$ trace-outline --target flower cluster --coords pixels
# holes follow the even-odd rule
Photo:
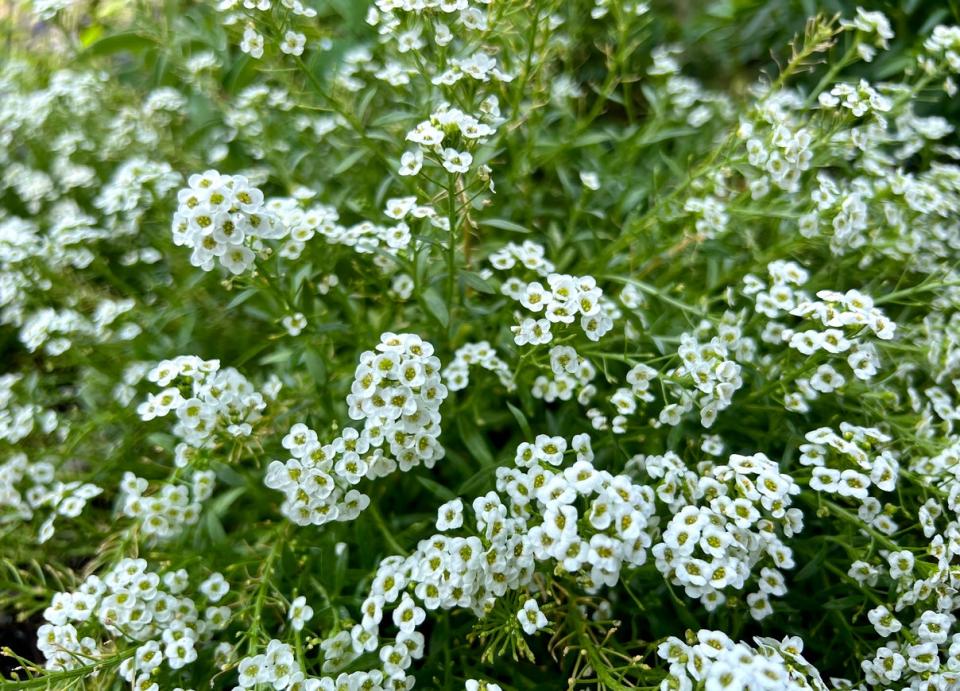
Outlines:
[[[457,20],[458,29],[479,34],[489,31],[491,27],[486,10],[482,6],[491,4],[488,0],[478,0],[473,7],[468,0],[459,0],[455,2],[417,2],[385,0],[377,0],[367,13],[367,23],[377,27],[384,42],[394,42],[399,55],[410,53],[416,54],[428,44],[422,34],[428,32],[432,34],[430,41],[436,46],[447,47],[454,43],[455,36],[447,22]],[[434,85],[452,86],[463,79],[468,78],[481,82],[493,80],[504,82],[512,81],[513,77],[499,69],[496,58],[487,54],[470,41],[468,32],[457,56],[451,56],[440,65],[440,71],[431,80]],[[395,63],[384,68],[388,71],[397,71],[403,68]]]
[[[555,271],[555,266],[545,257],[546,251],[543,245],[528,240],[520,244],[508,242],[489,255],[488,260],[493,269],[500,271],[508,271],[517,267],[533,272],[544,278]],[[504,295],[520,299],[516,296],[522,295],[523,284],[517,279],[505,281],[501,289]]]
[[[252,436],[254,425],[267,405],[264,395],[255,390],[247,378],[231,367],[221,369],[219,360],[204,360],[194,355],[181,355],[171,360],[163,360],[146,373],[146,379],[160,388],[159,393],[150,393],[136,409],[141,420],[147,421],[173,414],[177,417],[172,432],[181,441],[175,449],[174,464],[177,468],[185,468],[202,455],[202,450],[212,448],[225,439],[239,439]],[[263,389],[270,398],[279,390],[279,382],[273,381]]]
[[[276,4],[270,0],[220,0],[216,5],[216,10],[225,14],[221,22],[226,26],[231,26],[245,20],[244,30],[239,47],[242,52],[256,59],[263,59],[266,42],[265,35],[258,30],[258,24],[269,23],[269,16]],[[305,34],[292,30],[287,30],[283,35],[283,39],[279,44],[279,50],[286,55],[300,56],[303,52],[306,41]],[[289,19],[313,19],[317,17],[317,11],[300,0],[281,0],[280,4]]]
[[[301,423],[296,423],[282,441],[292,457],[286,461],[272,460],[264,479],[266,486],[284,492],[286,498],[280,510],[292,521],[300,525],[321,525],[330,521],[352,521],[369,505],[369,497],[353,487],[363,480],[387,476],[399,468],[405,472],[422,463],[430,469],[445,453],[437,440],[440,433],[440,405],[448,393],[441,381],[439,359],[434,356],[432,346],[415,335],[384,333],[376,351],[367,351],[361,355],[347,402],[350,417],[364,422],[362,429],[347,428],[330,443],[320,443],[318,434]]]
[[[659,373],[651,367],[642,363],[634,366],[626,373],[625,381],[630,386],[618,388],[610,397],[609,401],[617,413],[609,423],[614,432],[620,434],[625,433],[628,420],[627,416],[634,414],[638,409],[639,405],[652,402],[656,399],[650,391],[651,384],[657,379]],[[600,409],[594,408],[589,410],[587,414],[596,429],[605,429],[608,424],[607,418]],[[583,393],[592,393],[589,386]]]
[[[700,599],[710,611],[726,602],[725,588],[744,589],[751,578],[756,578],[759,592],[746,596],[752,615],[759,620],[772,613],[768,598],[786,594],[786,585],[781,570],[794,567],[793,551],[778,535],[778,530],[787,538],[795,536],[803,529],[803,514],[792,503],[791,496],[800,493],[801,487],[761,452],[750,456],[732,454],[726,464],[712,464],[700,475],[687,469],[673,453],[660,456],[635,457],[632,462],[658,483],[656,489],[657,498],[668,505],[672,517],[652,551],[657,567],[664,576],[683,588],[689,597]],[[770,563],[755,574],[755,568],[760,562]]]
[[[714,120],[725,122],[730,122],[734,112],[728,94],[710,90],[697,79],[682,74],[680,63],[677,59],[682,52],[682,47],[677,45],[657,45],[651,52],[652,63],[647,69],[647,74],[652,82],[658,85],[658,99],[662,100],[666,113],[664,114],[670,121],[699,129]],[[715,221],[723,218],[724,214],[714,215],[712,212],[723,212],[723,205],[719,199],[714,198],[707,202]],[[701,224],[697,230],[701,232],[707,228]]]
[[[441,380],[440,361],[434,354],[434,346],[413,334],[383,333],[375,351],[366,351],[361,354],[349,395],[346,400],[350,419],[363,422],[363,436],[373,448],[386,444],[401,470],[405,471],[422,463],[429,468],[445,454],[438,440],[441,420],[439,409],[448,392]]]
[[[790,96],[778,96],[776,100],[772,97],[760,107],[757,121],[740,124],[737,135],[745,139],[748,163],[758,169],[760,176],[750,182],[751,199],[759,200],[769,195],[771,183],[785,192],[797,192],[804,173],[813,165],[813,138],[811,130],[796,121],[784,117],[781,100]]]
[[[869,113],[887,113],[892,107],[892,100],[878,92],[865,80],[861,80],[857,85],[842,83],[836,85],[828,92],[821,93],[819,99],[820,105],[825,108],[830,109],[840,106],[848,110],[856,117],[861,117]]]
[[[857,52],[864,61],[871,62],[875,57],[878,49],[887,49],[889,41],[895,37],[888,18],[880,11],[868,11],[858,6],[855,18],[850,20],[842,19],[840,23],[842,27],[857,31],[860,39],[868,37],[872,38],[874,43],[872,45],[861,40],[857,42]]]
[[[350,428],[328,444],[320,444],[317,433],[301,423],[296,423],[284,438],[283,445],[293,457],[284,462],[275,460],[270,463],[264,478],[266,487],[284,492],[286,498],[281,507],[282,514],[298,525],[322,525],[330,521],[352,521],[369,505],[369,497],[352,487],[366,477],[372,478],[389,474],[395,467],[395,463],[386,458],[379,449],[373,447],[367,435]]]
[[[177,448],[175,463],[177,467],[185,467],[197,450],[213,445],[222,434],[232,438],[249,437],[266,404],[264,396],[255,390],[248,380],[232,367],[221,369],[219,360],[204,360],[195,356],[180,356],[171,360],[162,361],[147,373],[147,379],[162,389],[157,393],[152,393],[136,408],[141,420],[147,421],[173,414],[177,417],[172,431],[182,442]]]
[[[925,60],[921,59],[921,64],[930,74],[942,70],[946,70],[954,74],[960,74],[960,27],[956,26],[938,25],[933,30],[930,36],[924,42],[923,47],[931,55]],[[948,84],[946,91],[956,93],[956,87]]]
[[[827,427],[808,432],[806,436],[807,443],[800,446],[801,453],[800,463],[813,467],[809,485],[813,490],[854,500],[860,504],[859,514],[863,522],[887,534],[893,534],[897,529],[896,524],[883,512],[879,501],[869,497],[869,490],[871,486],[888,493],[896,490],[900,467],[896,452],[883,448],[892,438],[875,428],[858,426],[843,422],[840,426],[840,434]]]
[[[270,641],[263,653],[243,658],[238,665],[239,679],[238,688],[254,688],[261,684],[268,685],[279,691],[290,688],[314,691],[321,688],[316,680],[308,681],[299,669],[291,646],[275,639]]]
[[[91,317],[69,307],[64,309],[42,308],[31,314],[23,320],[20,335],[23,344],[31,351],[36,351],[42,346],[45,353],[51,356],[58,356],[71,349],[75,341],[99,343],[114,341],[131,341],[141,333],[141,327],[133,322],[122,324],[116,329],[111,328],[117,319],[133,310],[135,305],[134,300],[121,300],[103,299],[96,307]]]
[[[745,691],[760,691],[766,689],[781,689],[785,691],[805,691],[809,689],[825,691],[829,688],[816,668],[803,657],[803,640],[797,637],[787,637],[779,641],[769,638],[755,638],[756,648],[744,642],[734,642],[725,632],[702,629],[695,633],[690,631],[688,643],[671,636],[657,648],[657,655],[670,665],[670,674],[664,684],[666,688],[741,689]]]
[[[52,433],[58,426],[58,417],[56,411],[45,409],[31,400],[20,391],[23,376],[13,373],[0,374],[0,441],[16,444],[36,430],[46,433]]]
[[[194,524],[199,520],[202,502],[211,496],[214,488],[215,476],[211,470],[193,472],[190,486],[172,483],[164,483],[159,491],[150,495],[146,495],[149,484],[147,480],[137,477],[129,472],[125,473],[121,485],[123,515],[140,520],[142,533],[155,541],[169,539],[177,535],[186,527]]]
[[[762,279],[752,274],[744,276],[742,292],[753,299],[755,312],[771,319],[775,319],[794,309],[800,301],[807,301],[807,294],[797,290],[809,281],[809,272],[795,261],[774,260],[767,265],[766,269],[769,280],[769,284]]]
[[[442,374],[444,383],[449,391],[459,391],[465,389],[469,384],[469,370],[471,366],[476,366],[496,374],[501,385],[508,391],[513,391],[516,387],[513,375],[508,366],[497,354],[496,350],[486,341],[462,345],[454,354],[454,357],[443,370]]]
[[[769,3],[740,3],[728,14],[691,5],[679,24],[664,3],[459,0],[218,0],[214,5],[168,0],[163,12],[99,2],[92,30],[86,0],[33,0],[31,12],[0,12],[11,58],[0,65],[0,355],[0,521],[4,542],[0,600],[20,627],[6,641],[18,668],[4,672],[0,687],[80,685],[153,691],[208,688],[407,691],[419,683],[468,691],[591,686],[696,691],[800,689],[950,691],[960,687],[960,151],[955,123],[960,28],[942,25],[937,3],[889,2],[890,14],[863,7],[789,28],[770,21]],[[772,71],[736,62],[746,55],[775,57]],[[763,28],[745,53],[737,24]],[[817,598],[831,601],[826,615],[808,611]],[[919,37],[893,27],[936,27]]]
[[[543,313],[543,318],[520,318],[519,325],[511,327],[516,345],[537,345],[549,343],[553,340],[552,325],[570,325],[579,319],[579,324],[585,336],[592,341],[598,341],[613,328],[614,318],[619,315],[613,302],[604,299],[603,292],[592,276],[577,277],[565,274],[550,273],[546,277],[547,287],[536,281],[526,284],[504,284],[503,291],[517,301],[527,310],[536,314]]]
[[[804,300],[791,310],[792,315],[819,320],[824,326],[834,328],[850,328],[859,329],[866,328],[881,340],[890,340],[895,336],[896,324],[885,316],[882,310],[875,307],[872,299],[856,290],[850,290],[845,293],[825,290],[817,293],[818,300]],[[824,339],[823,343],[817,344],[825,349],[831,346],[839,352],[843,352],[837,345],[834,339]]]
[[[230,608],[216,605],[230,589],[219,573],[213,574],[198,587],[208,605],[201,616],[196,600],[185,594],[189,581],[188,573],[182,570],[159,573],[149,570],[146,560],[126,558],[121,560],[102,577],[89,575],[75,591],[57,593],[42,614],[46,622],[38,631],[38,647],[45,657],[47,668],[53,670],[71,670],[109,656],[109,637],[134,639],[138,644],[120,665],[120,675],[137,689],[155,691],[159,688],[151,678],[153,671],[164,664],[171,670],[178,670],[198,659],[198,646],[209,641],[215,632],[223,628],[230,617]],[[96,637],[106,633],[107,638],[98,642]]]
[[[177,196],[178,208],[172,223],[174,244],[191,248],[190,263],[206,271],[211,271],[217,261],[234,275],[244,273],[252,266],[264,239],[278,239],[286,235],[287,231],[264,207],[264,194],[243,176],[222,175],[213,169],[204,173],[191,175],[188,180],[188,187],[180,190]]]
[[[587,404],[597,389],[590,384],[596,375],[596,368],[589,360],[580,356],[572,346],[553,346],[549,352],[549,357],[551,376],[540,375],[534,380],[531,392],[533,396],[549,403],[558,400],[570,400],[578,388],[577,399],[581,404]]]
[[[18,520],[27,521],[43,510],[49,510],[50,514],[40,526],[37,539],[40,544],[50,539],[55,531],[55,521],[59,518],[75,518],[81,514],[88,501],[102,493],[102,489],[91,483],[82,483],[78,481],[61,482],[55,479],[55,469],[51,463],[44,461],[30,462],[25,453],[14,453],[0,465],[0,509],[3,521]]]
[[[742,387],[741,366],[731,358],[723,335],[712,337],[708,343],[701,343],[694,334],[682,334],[681,344],[677,352],[682,364],[674,371],[674,376],[684,382],[692,384],[693,389],[679,388],[679,403],[668,403],[661,411],[658,420],[660,424],[675,426],[680,423],[682,414],[698,407],[702,426],[708,428],[712,426],[719,412],[730,406],[735,392]],[[736,344],[740,339],[740,334],[734,326],[727,337]],[[650,373],[642,369],[636,378],[642,382],[649,381]]]
[[[894,534],[898,528],[889,521],[876,520],[873,514],[883,515],[879,502],[868,497],[857,512],[864,524],[877,531],[884,548],[877,554],[867,556],[850,564],[848,576],[864,588],[874,591],[873,606],[867,613],[867,619],[881,639],[886,639],[871,656],[865,656],[860,663],[868,684],[876,686],[907,686],[940,689],[954,688],[960,681],[960,631],[956,630],[956,611],[957,607],[955,562],[960,552],[960,522],[957,517],[960,506],[960,486],[957,482],[958,445],[955,441],[937,457],[917,460],[916,469],[924,473],[935,495],[926,500],[916,512],[927,545],[905,549],[883,536]],[[867,438],[865,430],[847,430],[846,436],[855,435],[860,446],[869,447],[877,439]]]
[[[421,122],[407,134],[406,139],[419,147],[414,150],[405,152],[401,158],[399,174],[405,176],[418,175],[426,159],[438,164],[449,174],[467,174],[473,163],[473,156],[469,150],[484,142],[495,133],[500,113],[496,96],[491,96],[480,107],[480,118],[468,114],[459,109],[445,105],[431,114],[430,118]],[[481,167],[481,173],[489,175],[489,168]],[[449,144],[457,144],[455,148]]]
[[[172,169],[169,163],[152,161],[145,158],[136,157],[127,160],[118,167],[108,184],[101,188],[99,195],[94,201],[94,205],[104,214],[115,219],[113,225],[118,232],[135,232],[140,220],[155,199],[162,199],[182,182],[181,176]]]
[[[275,218],[280,226],[285,229],[283,234],[286,239],[278,252],[280,256],[294,261],[301,256],[308,242],[314,237],[319,234],[332,243],[350,244],[346,230],[338,225],[339,215],[335,208],[325,205],[316,203],[306,206],[316,194],[312,191],[302,187],[291,197],[278,197],[267,200],[264,206],[266,211]]]
[[[392,556],[380,562],[369,595],[361,606],[362,621],[324,640],[324,673],[336,672],[366,652],[378,651],[382,669],[357,673],[364,680],[375,679],[385,688],[405,688],[409,666],[423,655],[424,637],[417,629],[425,620],[427,611],[467,606],[482,618],[505,593],[531,587],[538,562],[553,562],[557,571],[572,574],[591,592],[617,584],[622,567],[644,564],[654,519],[653,493],[622,475],[615,476],[594,467],[589,437],[580,434],[569,446],[565,438],[542,435],[517,447],[515,466],[497,468],[497,489],[472,501],[476,533],[465,537],[447,535],[466,525],[464,501],[455,498],[438,509],[436,527],[441,532],[420,542],[415,552],[406,558]],[[528,598],[514,620],[517,626],[531,635],[548,624],[533,598]],[[381,633],[390,609],[390,620],[398,631],[392,643],[383,644]],[[565,455],[576,455],[576,461],[563,468]],[[321,685],[335,680],[326,676]]]

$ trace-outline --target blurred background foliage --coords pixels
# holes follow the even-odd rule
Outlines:
[[[28,57],[36,70],[109,68],[113,81],[137,95],[159,87],[181,85],[183,59],[203,51],[214,51],[230,67],[221,74],[220,97],[224,103],[261,77],[257,63],[229,43],[213,3],[184,0],[79,0],[49,23],[34,20],[29,0],[8,0],[0,6],[0,31],[3,60]],[[859,63],[848,70],[848,75],[880,80],[901,72],[913,59],[909,47],[938,23],[960,22],[960,0],[884,0],[864,3],[848,0],[653,0],[645,45],[682,44],[681,60],[684,73],[701,81],[706,87],[742,99],[761,74],[775,78],[808,19],[816,14],[851,16],[860,3],[888,15],[897,37],[873,64]],[[318,75],[330,71],[347,48],[374,37],[364,20],[368,3],[361,0],[316,0],[317,24],[328,29],[333,48],[313,54],[310,67]],[[204,165],[200,160],[191,160],[191,144],[204,139],[220,117],[201,99],[191,99],[189,119],[180,133],[184,145],[168,156],[181,171]],[[578,44],[576,27],[568,27],[574,41],[570,59],[580,61],[571,66],[584,84],[599,84],[604,75],[603,45],[591,45],[588,35]],[[537,160],[517,169],[530,174],[545,194],[570,192],[570,176],[543,181]],[[12,328],[0,326],[0,357],[12,368],[22,356]],[[939,99],[925,114],[939,114],[955,122],[960,116],[960,99]],[[620,124],[625,115],[622,106],[610,99],[598,119],[598,130],[605,118]],[[568,14],[587,16],[593,0],[568,0]],[[643,74],[650,58],[642,49],[633,53],[637,75]],[[627,201],[640,200],[653,189],[641,186]],[[538,206],[548,214],[557,205],[546,203]],[[652,180],[663,166],[650,164]],[[350,199],[345,190],[331,204]],[[687,163],[680,149],[674,162]],[[610,147],[602,143],[597,148],[603,156]],[[251,161],[232,161],[238,167]],[[794,82],[803,86],[804,75]],[[204,328],[202,318],[195,327]]]
[[[651,33],[663,43],[678,43],[685,47],[686,72],[710,87],[735,92],[746,89],[761,72],[774,74],[787,46],[809,18],[818,14],[852,16],[858,6],[886,13],[897,37],[873,68],[875,78],[899,72],[909,58],[901,48],[911,45],[916,36],[928,33],[938,23],[960,22],[960,0],[885,0],[861,2],[854,0],[651,0],[654,19]],[[0,7],[0,20],[7,57],[43,44],[64,45],[74,31],[79,37],[82,56],[91,57],[127,52],[145,54],[159,50],[137,33],[120,33],[133,17],[167,14],[177,28],[176,42],[180,49],[189,49],[191,44],[208,48],[212,38],[218,38],[216,48],[227,49],[214,12],[196,13],[185,10],[215,3],[178,0],[93,0],[81,2],[57,21],[71,31],[63,32],[60,26],[32,22],[29,0],[7,0]],[[340,21],[341,35],[370,36],[363,20],[368,3],[358,0],[325,0],[313,4],[321,11],[318,21]],[[137,86],[148,87],[176,82],[160,63],[146,54],[141,57],[156,66],[153,84],[142,83],[140,64],[130,58],[128,76]],[[570,5],[592,6],[592,2],[569,0]]]

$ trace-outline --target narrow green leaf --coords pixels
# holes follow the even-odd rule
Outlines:
[[[430,288],[423,295],[423,301],[426,308],[433,317],[445,328],[449,325],[449,313],[445,302],[436,289]]]
[[[255,295],[259,292],[257,288],[249,288],[242,291],[233,298],[227,305],[226,309],[230,310],[242,304],[254,295]]]
[[[460,438],[470,452],[482,465],[487,466],[492,465],[496,462],[491,452],[474,421],[470,419],[465,415],[457,416],[457,426]]]
[[[109,55],[123,51],[134,52],[157,46],[154,40],[138,32],[121,32],[104,37],[91,43],[81,54],[81,58]]]
[[[322,357],[315,350],[309,350],[304,353],[302,360],[318,387],[322,386],[327,380],[327,370],[326,365]]]
[[[472,272],[464,271],[460,273],[461,281],[467,286],[479,292],[490,294],[496,294],[496,290],[484,279],[479,275]]]
[[[448,488],[437,482],[428,478],[419,475],[415,478],[424,488],[439,500],[443,502],[449,501],[456,498],[456,495]]]
[[[527,419],[523,412],[518,408],[509,402],[506,402],[507,407],[517,422],[527,441],[533,441],[534,435]]]
[[[486,219],[479,221],[480,225],[513,232],[528,234],[532,232],[531,230],[521,225],[505,219]]]
[[[334,176],[340,175],[350,169],[366,155],[367,155],[364,149],[356,149],[339,163],[333,171]]]

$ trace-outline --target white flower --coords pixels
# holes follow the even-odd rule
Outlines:
[[[898,579],[910,575],[914,567],[914,557],[912,553],[906,550],[890,552],[887,558],[891,578]]]
[[[438,515],[436,523],[436,529],[441,532],[456,529],[462,526],[464,518],[463,513],[463,502],[459,497],[446,503],[438,509]]]
[[[471,679],[465,681],[465,691],[502,691],[501,686],[495,683],[487,681]]]
[[[314,612],[312,608],[306,604],[306,598],[303,596],[297,596],[291,603],[288,612],[288,617],[294,630],[301,631],[306,623],[313,617]]]
[[[444,138],[444,133],[428,121],[423,121],[407,134],[406,139],[419,144],[425,148],[432,148],[440,145]]]
[[[219,572],[215,572],[200,584],[200,590],[210,601],[216,603],[230,590],[230,586]]]
[[[241,51],[248,54],[252,57],[258,59],[263,58],[264,46],[264,40],[263,36],[256,32],[256,30],[248,26],[245,30],[240,46]]]
[[[281,321],[282,326],[284,327],[290,336],[298,336],[307,325],[307,321],[302,313],[297,312],[292,315],[285,316]]]
[[[517,614],[517,618],[520,623],[523,630],[527,635],[532,635],[547,625],[547,620],[545,616],[541,611],[536,600],[531,598],[525,601],[521,609]]]
[[[425,619],[425,611],[416,605],[414,601],[407,593],[403,593],[400,604],[393,612],[393,622],[403,633],[412,633]]]
[[[424,159],[422,151],[417,150],[405,152],[401,157],[399,173],[402,176],[413,176],[420,172]]]
[[[303,54],[306,38],[304,34],[288,30],[285,32],[283,40],[280,45],[280,48],[283,53],[295,56],[299,56]]]
[[[472,155],[468,152],[460,152],[451,148],[446,148],[443,153],[442,165],[449,173],[467,173],[473,159]]]
[[[198,655],[195,647],[195,639],[191,636],[184,636],[178,639],[168,642],[164,650],[164,655],[167,665],[174,670],[179,669],[196,660]]]
[[[754,593],[747,595],[746,600],[752,617],[758,621],[763,619],[772,614],[773,610],[768,597],[765,593]]]
[[[579,174],[582,184],[587,188],[593,191],[600,190],[600,182],[599,177],[596,172],[581,171]]]

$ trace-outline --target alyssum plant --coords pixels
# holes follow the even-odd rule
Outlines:
[[[116,9],[67,0],[33,0],[28,37],[11,22],[10,58],[0,69],[0,315],[6,373],[0,376],[0,598],[7,688],[364,690],[387,689],[908,689],[960,689],[960,407],[960,147],[946,113],[960,72],[960,29],[934,10],[923,35],[898,37],[885,14],[853,7],[844,16],[812,18],[772,70],[753,71],[749,85],[716,92],[687,74],[688,45],[662,43],[665,12],[642,2],[539,0],[377,0],[369,6],[304,0],[138,3]]]

